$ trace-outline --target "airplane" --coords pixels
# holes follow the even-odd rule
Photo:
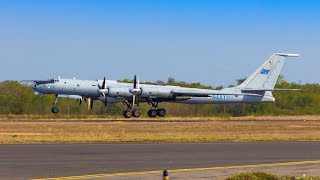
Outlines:
[[[55,99],[51,110],[53,114],[60,112],[57,106],[58,98],[70,98],[80,100],[80,105],[83,100],[88,100],[89,107],[92,109],[94,100],[99,100],[103,102],[105,106],[109,103],[111,104],[121,102],[125,105],[125,109],[123,113],[124,118],[138,117],[142,114],[139,109],[140,102],[145,102],[149,104],[151,108],[148,112],[148,116],[152,118],[157,117],[164,117],[166,114],[166,109],[158,107],[160,102],[196,104],[214,104],[237,103],[251,103],[276,102],[271,91],[280,90],[297,90],[295,89],[276,89],[274,88],[284,63],[285,58],[290,57],[297,57],[301,55],[297,54],[274,53],[271,57],[264,62],[261,66],[242,83],[238,86],[226,88],[219,90],[214,90],[194,88],[187,88],[178,86],[164,85],[160,85],[140,84],[139,78],[135,75],[132,83],[124,83],[106,79],[100,80],[91,80],[65,79],[60,77],[47,80],[40,80],[22,81],[25,82],[32,82],[33,89],[36,95],[49,94],[55,94]]]

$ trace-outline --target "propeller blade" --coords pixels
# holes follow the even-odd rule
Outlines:
[[[98,83],[98,89],[99,87],[98,91],[100,94],[101,95],[104,97],[104,101],[103,101],[106,108],[107,104],[107,99],[108,91],[106,83],[106,78],[104,77],[101,87]],[[93,107],[92,102],[90,105],[91,109],[92,109],[92,105]],[[101,97],[100,100],[102,100]]]
[[[133,102],[132,103],[132,108],[136,107],[135,106],[136,103],[138,107],[139,105],[139,96],[141,92],[140,85],[139,76],[138,78],[135,74],[134,76],[133,85],[133,89],[131,90]]]
[[[100,89],[106,89],[106,78],[104,76],[103,85],[102,83],[102,88]]]
[[[98,91],[101,95],[105,97],[108,93],[108,91],[106,83],[106,79],[104,76],[103,82],[101,87],[98,83],[98,89],[99,87]]]
[[[90,108],[92,111],[93,107],[93,102],[94,102],[92,98],[91,101]]]
[[[134,75],[134,83],[133,81],[134,85],[133,83],[133,88],[136,89],[137,83],[136,75]]]
[[[89,97],[87,101],[87,105],[88,111],[90,108],[90,106],[91,102]]]
[[[133,95],[132,108],[134,108],[135,107],[136,95]]]
[[[93,106],[93,99],[92,98],[88,98],[88,102],[87,100],[88,104],[88,110],[92,109],[90,110],[92,110]]]

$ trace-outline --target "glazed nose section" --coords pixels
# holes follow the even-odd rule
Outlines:
[[[36,82],[33,86],[33,90],[36,91],[37,91],[37,86]]]
[[[38,95],[39,91],[38,93],[37,83],[36,83],[32,85],[33,91],[34,89],[34,94],[37,95]]]
[[[35,84],[33,86],[34,93],[35,95],[39,95],[38,88],[37,86],[39,85]]]
[[[33,88],[34,92],[40,93],[42,88],[40,86],[42,85],[37,83],[33,85]]]

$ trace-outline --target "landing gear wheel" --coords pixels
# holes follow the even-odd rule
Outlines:
[[[51,111],[53,112],[51,113],[55,113],[55,114],[59,112],[59,109],[57,107],[53,107]]]
[[[140,117],[141,113],[139,110],[134,110],[132,113],[134,117]]]
[[[129,110],[127,110],[123,112],[123,116],[126,118],[131,118],[132,116],[132,112]]]
[[[166,110],[164,109],[158,109],[156,112],[156,114],[160,117],[164,117],[166,114]]]
[[[152,118],[156,117],[157,115],[157,111],[152,109],[148,111],[148,116]]]

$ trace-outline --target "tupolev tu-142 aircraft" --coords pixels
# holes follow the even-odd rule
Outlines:
[[[272,102],[276,101],[271,92],[275,90],[294,90],[292,89],[274,89],[275,85],[283,65],[285,58],[290,57],[298,57],[300,54],[295,54],[275,53],[241,84],[235,87],[227,88],[220,90],[213,90],[193,88],[188,88],[176,86],[168,86],[144,84],[140,84],[138,79],[135,75],[132,83],[125,83],[103,79],[104,80],[86,80],[55,78],[48,80],[31,80],[35,94],[55,94],[55,99],[52,108],[53,113],[60,112],[56,105],[59,98],[72,98],[80,100],[80,103],[87,98],[92,110],[93,100],[99,100],[103,102],[105,106],[109,103],[113,103],[122,102],[126,107],[122,115],[127,118],[134,117],[139,117],[141,114],[139,107],[139,102],[147,102],[151,107],[148,113],[148,117],[162,117],[166,115],[166,110],[158,107],[160,102],[196,104],[213,104],[236,103],[253,103]]]

